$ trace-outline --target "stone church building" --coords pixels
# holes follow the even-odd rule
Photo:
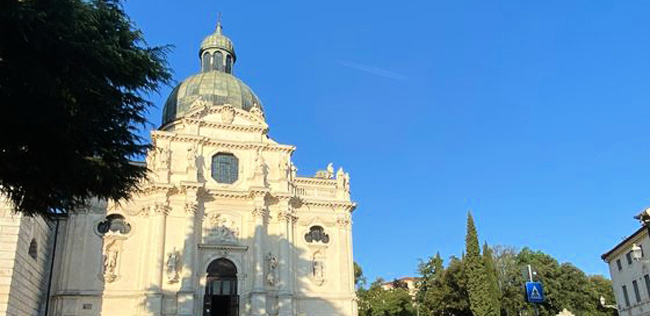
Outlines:
[[[341,168],[335,170],[332,164],[312,177],[297,176],[297,168],[290,159],[296,147],[277,143],[270,138],[261,101],[247,85],[233,75],[236,56],[233,44],[218,25],[215,32],[204,39],[200,47],[200,72],[181,82],[172,92],[164,106],[162,126],[150,134],[154,146],[144,162],[151,171],[141,193],[119,203],[93,201],[88,207],[56,220],[23,217],[13,214],[8,206],[0,207],[0,315],[114,316],[133,315],[257,316],[322,315],[357,315],[353,272],[351,214],[356,205],[350,200],[350,176]]]

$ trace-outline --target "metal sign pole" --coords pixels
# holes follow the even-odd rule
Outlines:
[[[529,265],[527,265],[528,274],[529,282],[534,282],[533,278],[533,274],[532,267],[529,263]],[[535,316],[539,316],[539,310],[536,303],[532,302],[531,303],[533,306],[535,314]]]

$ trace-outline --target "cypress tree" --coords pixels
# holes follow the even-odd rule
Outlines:
[[[493,259],[492,250],[485,241],[483,248],[483,253],[484,265],[486,273],[489,293],[491,297],[491,304],[496,311],[497,311],[497,315],[500,314],[500,307],[501,293],[499,285],[497,279],[497,273],[495,265]]]
[[[498,316],[498,311],[494,308],[492,298],[489,291],[489,285],[483,259],[481,255],[477,232],[471,213],[468,212],[466,242],[465,269],[466,279],[471,311],[474,316]]]

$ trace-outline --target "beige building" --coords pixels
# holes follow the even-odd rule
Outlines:
[[[403,277],[387,282],[383,282],[381,285],[382,289],[386,290],[390,290],[394,289],[399,286],[404,286],[411,296],[415,297],[417,290],[417,284],[418,278],[414,277]],[[402,283],[401,284],[396,283]]]
[[[212,316],[261,315],[356,315],[352,249],[351,214],[356,205],[350,200],[350,177],[341,167],[336,170],[332,164],[312,177],[297,176],[297,168],[290,159],[296,147],[277,143],[270,138],[261,101],[233,72],[236,57],[233,44],[218,25],[216,31],[204,39],[199,50],[201,72],[186,79],[173,90],[164,107],[162,127],[150,133],[154,147],[145,161],[151,171],[141,194],[120,203],[97,201],[56,224],[39,219],[28,219],[12,215],[7,207],[1,210],[0,315],[43,315],[47,309],[49,315],[197,315]],[[51,255],[54,250],[54,262],[50,270]]]
[[[609,251],[602,255],[602,259],[608,264],[612,280],[616,301],[616,306],[621,316],[631,316],[650,315],[650,254],[643,251],[650,248],[650,239],[648,236],[648,226],[644,225]],[[642,212],[637,218],[645,222],[650,218],[650,209]],[[614,302],[600,302],[606,305]]]

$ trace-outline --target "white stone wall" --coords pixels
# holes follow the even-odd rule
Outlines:
[[[45,310],[47,287],[49,277],[51,242],[53,235],[54,224],[39,217],[31,218],[13,214],[9,206],[5,204],[0,207],[0,315],[43,315]],[[29,249],[33,240],[36,244],[35,258],[30,255]]]
[[[641,316],[650,315],[650,292],[646,285],[644,275],[650,275],[650,241],[646,229],[642,231],[622,245],[607,258],[614,291],[620,316]],[[631,251],[634,244],[641,246],[644,250],[644,258],[640,261],[633,260],[629,265],[626,255]],[[641,299],[637,301],[633,285],[633,281],[637,282]],[[623,286],[626,286],[630,304],[627,307],[623,292]],[[620,260],[622,269],[618,270],[617,260]],[[607,302],[608,305],[614,302]]]

